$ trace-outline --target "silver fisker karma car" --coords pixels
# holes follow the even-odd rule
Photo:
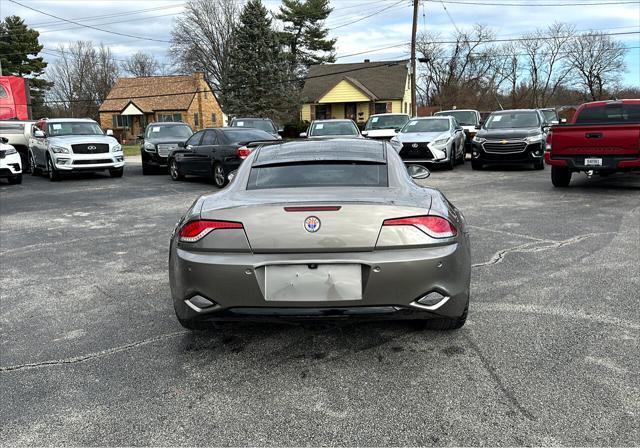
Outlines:
[[[423,319],[428,328],[445,330],[460,328],[466,321],[470,292],[470,243],[463,216],[438,190],[420,185],[413,180],[427,178],[430,172],[422,166],[406,165],[388,142],[350,139],[281,143],[257,148],[243,162],[227,188],[218,193],[200,196],[178,223],[171,238],[169,264],[171,290],[177,318],[186,329],[202,329],[211,321],[269,318],[302,319],[339,318]]]

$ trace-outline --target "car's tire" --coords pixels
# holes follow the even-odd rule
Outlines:
[[[122,167],[123,168],[109,169],[109,173],[112,178],[119,178],[123,176],[124,172],[124,168]]]
[[[170,161],[169,159],[169,172],[170,176],[173,181],[181,181],[185,178],[184,174],[180,173],[180,172],[179,168],[175,159],[171,159]]]
[[[60,181],[61,177],[59,173],[55,168],[50,157],[47,157],[47,173],[48,177],[51,182],[55,182]]]
[[[461,154],[458,161],[459,164],[462,165],[465,163],[466,153],[466,149],[463,143]]]
[[[18,175],[11,177],[8,180],[10,184],[21,184],[22,182],[22,174],[18,174]]]
[[[32,176],[36,176],[41,174],[41,172],[39,168],[37,168],[37,166],[35,162],[35,159],[31,151],[29,151],[30,166],[31,168],[30,173]]]
[[[483,164],[479,161],[475,160],[472,159],[471,164],[472,169],[475,170],[480,170],[483,168]]]
[[[456,163],[455,154],[455,150],[452,146],[448,161],[445,165],[445,169],[448,170],[453,170]]]
[[[455,330],[463,327],[466,322],[467,317],[468,313],[468,302],[461,316],[453,318],[436,318],[423,321],[422,329],[440,331]]]
[[[183,319],[177,316],[176,316],[180,325],[186,329],[193,331],[200,331],[214,328],[214,325],[205,321],[196,320],[188,319]]]
[[[552,184],[556,187],[561,188],[569,186],[571,180],[572,174],[570,170],[564,167],[552,166],[551,171],[551,176]]]
[[[219,188],[222,188],[226,186],[228,182],[227,174],[224,168],[220,163],[216,163],[212,168],[212,175],[214,184]]]
[[[544,160],[539,160],[534,163],[534,169],[537,170],[544,170],[545,166]]]

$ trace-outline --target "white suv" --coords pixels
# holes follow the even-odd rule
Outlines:
[[[42,119],[35,124],[29,143],[29,154],[33,175],[43,172],[53,181],[59,180],[62,173],[67,172],[109,170],[111,177],[122,177],[124,169],[124,155],[121,146],[114,137],[105,135],[99,125],[91,119]]]
[[[12,145],[7,144],[8,140],[6,137],[0,137],[0,178],[7,178],[10,184],[20,184],[22,181],[22,170],[21,157]]]

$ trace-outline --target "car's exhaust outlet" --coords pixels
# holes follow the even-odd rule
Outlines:
[[[431,311],[436,310],[445,304],[450,298],[449,296],[446,296],[437,291],[431,291],[411,303],[411,306],[421,309]]]
[[[195,295],[189,299],[185,300],[186,305],[195,311],[199,313],[207,311],[217,307],[217,304],[211,300],[204,297],[200,295]]]

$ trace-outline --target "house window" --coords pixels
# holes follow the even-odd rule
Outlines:
[[[178,122],[182,121],[182,114],[178,113],[173,113],[175,114],[158,114],[158,121],[171,122]]]
[[[200,126],[199,119],[199,113],[195,112],[197,113],[194,113],[194,125],[195,127],[199,127]]]
[[[388,112],[387,111],[387,106],[386,102],[384,103],[375,103],[374,113],[376,114],[380,114]]]
[[[330,119],[331,117],[331,106],[329,105],[316,105],[315,108],[315,119],[317,120],[326,119]]]
[[[112,124],[113,128],[119,129],[126,128],[131,128],[132,123],[131,116],[126,116],[114,114],[113,116],[112,114]]]
[[[211,116],[212,125],[216,125],[217,121],[216,123],[216,114],[214,113],[212,113]]]

